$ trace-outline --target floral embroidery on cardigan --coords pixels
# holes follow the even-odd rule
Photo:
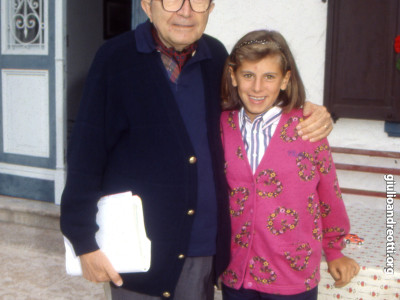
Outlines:
[[[235,287],[234,286],[238,280],[237,274],[232,270],[227,270],[223,272],[222,276],[225,284],[231,287]]]
[[[298,133],[297,129],[295,127],[299,122],[303,121],[303,118],[294,117],[290,117],[286,123],[286,124],[283,125],[280,136],[282,140],[289,143],[297,140],[299,136]],[[293,132],[291,136],[288,132],[288,130],[293,127],[294,127],[292,130]]]
[[[265,186],[275,185],[276,187],[274,191],[264,191],[257,189],[257,194],[260,196],[264,198],[269,197],[267,198],[277,197],[282,191],[283,187],[281,181],[277,178],[276,174],[273,170],[270,169],[261,171],[257,177],[256,182],[260,183],[261,180]],[[264,180],[263,177],[268,177]]]
[[[269,264],[267,260],[261,257],[257,256],[250,260],[249,270],[250,268],[250,274],[255,281],[262,284],[270,284],[276,280],[277,276],[273,270],[269,268]],[[267,278],[263,278],[264,274],[269,275],[269,277]]]
[[[313,228],[312,235],[315,240],[321,241],[322,239],[322,234],[321,229],[319,225],[319,222],[321,214],[320,207],[320,203],[314,203],[315,194],[313,192],[308,198],[307,209],[312,216],[314,217],[313,220]]]
[[[230,210],[230,214],[235,217],[242,215],[244,208],[245,203],[247,200],[249,195],[249,191],[247,188],[243,187],[240,187],[233,189],[230,194],[230,203],[231,205]],[[232,204],[237,204],[239,207],[235,209]]]
[[[320,210],[322,218],[325,218],[330,214],[331,210],[331,209],[330,205],[321,201],[320,202]]]
[[[338,198],[341,199],[342,199],[342,195],[340,190],[339,187],[337,175],[334,182],[334,189]]]
[[[306,289],[308,292],[311,288],[311,283],[314,279],[316,285],[317,285],[319,281],[315,278],[317,273],[319,272],[319,266],[316,267],[316,268],[311,275],[311,276],[306,279],[305,283],[306,287]]]
[[[236,112],[232,111],[229,113],[228,122],[230,126],[233,130],[236,130],[236,125],[234,121],[233,116],[236,114],[234,113]]]
[[[316,212],[314,216],[313,225],[314,223],[314,228],[312,232],[312,235],[315,240],[322,241],[323,236],[321,230],[322,229],[319,226],[320,213],[319,206],[317,203],[316,207],[317,206]]]
[[[296,160],[297,166],[299,170],[298,174],[301,179],[305,181],[312,181],[315,176],[315,169],[316,169],[314,157],[310,154],[306,152],[303,152],[299,154]],[[309,161],[310,165],[307,166],[305,162],[302,161]],[[308,174],[306,174],[306,171],[308,171]]]
[[[280,235],[284,233],[288,230],[293,230],[297,225],[299,220],[299,216],[297,212],[296,211],[291,209],[287,209],[284,207],[278,207],[269,217],[267,223],[267,227],[271,232],[272,234],[276,235]],[[282,218],[280,222],[281,228],[276,228],[274,222],[278,217],[278,216],[282,214],[285,216],[291,216],[292,218],[291,224],[287,219]]]
[[[248,228],[251,224],[251,222],[246,222],[243,226],[242,225],[241,232],[235,235],[235,243],[242,247],[243,248],[248,248],[249,244],[250,233],[248,230]]]
[[[329,173],[332,167],[332,160],[330,154],[330,149],[328,145],[324,144],[323,145],[319,145],[315,151],[316,158],[319,171],[324,175]],[[322,153],[326,152],[325,151],[329,152],[325,155],[328,157],[324,157],[321,159],[319,158],[319,154]]]
[[[301,271],[307,268],[308,263],[313,251],[312,251],[310,246],[308,242],[300,244],[296,249],[296,253],[298,254],[293,257],[292,257],[290,251],[284,252],[284,254],[286,258],[289,262],[291,268],[297,271]],[[299,264],[299,261],[303,258],[297,253],[303,250],[307,251],[306,252],[306,256],[304,258],[303,264]]]
[[[328,248],[334,248],[334,246],[341,238],[342,240],[344,233],[345,235],[345,231],[343,228],[335,227],[330,227],[332,228],[327,228],[323,230],[323,233],[324,235],[328,233],[334,233],[332,232],[340,233],[341,235],[331,240],[328,244]],[[344,246],[343,240],[340,247],[343,248]]]
[[[241,159],[242,161],[244,158],[241,146],[239,146],[236,152],[237,157]]]
[[[312,216],[314,213],[314,204],[313,206],[314,202],[315,195],[313,192],[308,198],[308,202],[307,209],[310,213]]]

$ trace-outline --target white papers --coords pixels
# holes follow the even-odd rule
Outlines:
[[[141,200],[137,195],[133,195],[129,192],[102,197],[98,203],[98,212],[96,217],[96,221],[99,226],[99,230],[96,234],[96,240],[100,248],[108,258],[118,273],[147,272],[150,267],[151,255],[151,243],[146,235],[143,217],[143,212]],[[72,246],[68,239],[64,237],[66,252],[66,270],[68,274],[77,276],[82,275],[80,260],[75,254]]]

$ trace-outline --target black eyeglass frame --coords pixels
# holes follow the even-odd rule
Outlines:
[[[214,0],[209,0],[209,3],[207,7],[204,11],[197,11],[193,9],[191,1],[193,0],[182,0],[182,4],[180,6],[177,10],[167,10],[164,6],[164,0],[160,0],[162,4],[163,9],[168,12],[177,12],[182,9],[183,6],[186,1],[189,1],[189,5],[190,5],[192,11],[199,13],[204,13],[209,10],[211,3]]]

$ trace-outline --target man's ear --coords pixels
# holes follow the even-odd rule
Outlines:
[[[209,8],[208,13],[210,14],[213,10],[215,6],[215,5],[214,1],[212,1]]]
[[[229,67],[229,72],[231,77],[232,83],[233,86],[236,87],[237,87],[237,83],[235,73],[232,67]]]
[[[146,14],[148,17],[151,23],[152,21],[151,4],[151,0],[141,0],[141,6],[143,10]]]

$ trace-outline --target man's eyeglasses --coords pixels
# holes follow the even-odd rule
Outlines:
[[[190,6],[193,11],[198,13],[202,13],[206,12],[209,8],[212,1],[213,0],[189,0]],[[183,6],[186,0],[159,0],[163,3],[162,4],[164,10],[170,12],[176,12],[180,10]]]

